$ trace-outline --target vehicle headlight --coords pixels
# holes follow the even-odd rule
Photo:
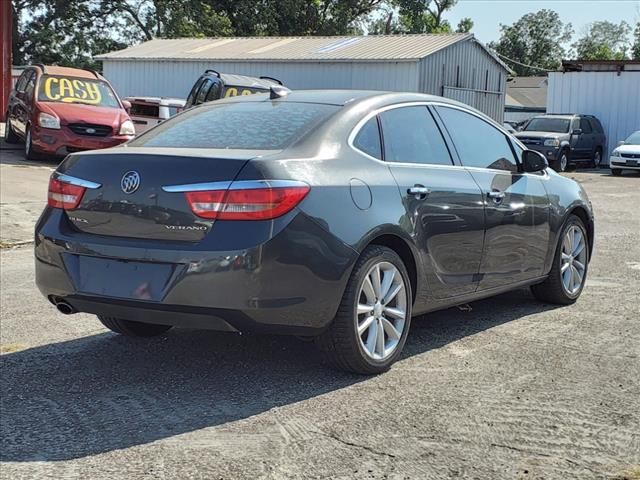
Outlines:
[[[560,144],[559,140],[557,138],[554,138],[550,139],[546,139],[544,142],[544,146],[558,147]]]
[[[43,128],[54,129],[60,129],[60,122],[59,118],[53,115],[43,112],[39,114],[38,119],[39,126]]]
[[[133,122],[130,120],[125,120],[121,125],[119,131],[119,135],[135,135],[135,128]]]
[[[621,155],[620,156],[620,152],[619,150],[615,150],[612,152],[612,156],[615,157],[620,157]]]

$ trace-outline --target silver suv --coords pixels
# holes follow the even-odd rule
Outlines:
[[[532,118],[525,126],[523,130],[516,134],[517,138],[529,148],[540,152],[547,158],[550,165],[557,171],[565,171],[570,165],[585,162],[594,167],[599,168],[606,147],[607,141],[600,121],[595,117],[591,115],[563,114],[549,114]]]

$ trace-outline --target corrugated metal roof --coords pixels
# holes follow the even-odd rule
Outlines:
[[[396,61],[415,60],[423,58],[458,42],[474,38],[473,34],[417,34],[415,35],[387,35],[324,37],[267,37],[158,39],[153,40],[122,50],[98,56],[97,59],[131,60],[154,59],[191,61],[195,60],[242,61],[263,61],[267,60],[280,61]]]

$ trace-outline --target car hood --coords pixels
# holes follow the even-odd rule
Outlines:
[[[543,132],[539,131],[522,131],[514,135],[518,138],[556,138],[568,135],[565,133]]]
[[[624,145],[617,147],[615,150],[621,153],[638,154],[640,154],[640,145]]]
[[[65,125],[75,123],[85,123],[110,126],[115,129],[119,128],[122,121],[129,119],[127,113],[122,109],[80,104],[76,104],[57,102],[39,102],[39,109],[44,112],[56,115],[60,120],[61,125]]]

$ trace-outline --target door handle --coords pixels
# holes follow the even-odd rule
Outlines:
[[[432,191],[428,188],[420,185],[415,185],[415,186],[408,189],[407,192],[409,194],[419,196],[423,196],[428,195]]]
[[[500,202],[504,199],[506,195],[503,191],[494,190],[488,192],[487,195],[496,202]]]

